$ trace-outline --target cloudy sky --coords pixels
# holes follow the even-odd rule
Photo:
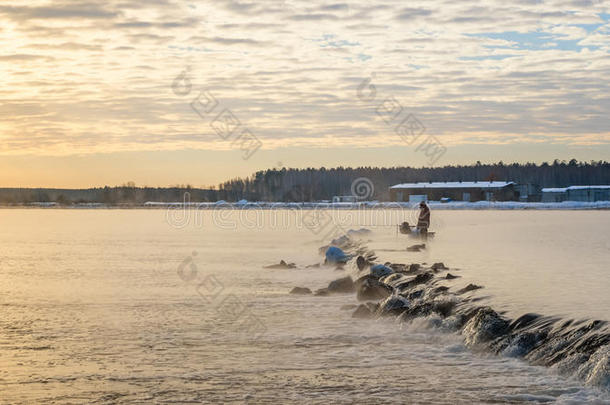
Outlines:
[[[135,181],[138,185],[211,184],[268,167],[360,165],[439,165],[479,161],[551,161],[555,158],[594,160],[610,158],[610,83],[610,2],[590,0],[445,1],[441,0],[416,1],[392,0],[338,2],[326,0],[216,0],[212,1],[144,0],[69,1],[3,0],[0,4],[0,138],[0,186],[40,186],[79,187]],[[418,144],[430,138],[445,152],[434,160]],[[405,118],[411,138],[396,130]]]

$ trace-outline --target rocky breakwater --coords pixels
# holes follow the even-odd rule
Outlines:
[[[575,321],[529,313],[512,320],[488,305],[482,305],[483,300],[476,294],[483,287],[475,284],[462,285],[455,269],[451,269],[443,263],[435,263],[430,266],[418,263],[375,263],[376,257],[372,251],[363,254],[344,253],[345,265],[352,264],[356,277],[345,276],[330,283],[327,288],[316,291],[315,295],[321,296],[335,294],[355,294],[357,300],[361,302],[352,312],[352,318],[366,319],[394,317],[398,323],[411,322],[417,318],[423,318],[428,328],[438,328],[450,333],[458,333],[462,335],[467,346],[477,350],[487,350],[500,355],[523,358],[533,364],[555,367],[560,373],[578,377],[587,384],[610,390],[610,332],[606,322],[598,320]],[[358,253],[364,253],[361,246]]]

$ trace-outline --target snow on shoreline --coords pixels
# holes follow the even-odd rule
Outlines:
[[[149,207],[169,208],[186,207],[196,209],[220,209],[224,208],[233,209],[411,209],[419,207],[419,203],[395,202],[380,202],[372,201],[351,203],[347,202],[338,203],[320,202],[289,203],[279,202],[248,202],[242,201],[235,203],[229,203],[222,201],[214,203],[174,203],[148,202],[143,205]],[[438,201],[429,201],[428,206],[435,210],[563,210],[577,210],[610,209],[610,201],[585,202],[573,201],[540,203],[507,201],[503,202],[491,202],[487,201],[471,202],[465,202],[459,201],[442,203]]]
[[[350,203],[346,202],[339,203],[321,202],[248,202],[244,200],[234,203],[229,203],[225,201],[211,202],[174,202],[170,203],[162,202],[147,202],[142,205],[108,205],[97,203],[76,204],[69,206],[60,206],[54,203],[32,203],[27,205],[13,206],[0,206],[0,208],[51,208],[82,209],[136,209],[140,208],[153,209],[181,209],[185,208],[206,210],[223,209],[263,209],[267,210],[274,209],[332,209],[343,210],[366,209],[413,209],[418,207],[418,203],[396,202],[384,202],[370,201]],[[585,202],[575,201],[535,203],[531,202],[517,202],[513,201],[497,202],[482,201],[476,202],[469,202],[455,201],[443,203],[436,201],[428,201],[429,207],[434,210],[603,210],[610,209],[610,201]]]

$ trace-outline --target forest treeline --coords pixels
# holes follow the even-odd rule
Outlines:
[[[569,161],[555,161],[551,163],[505,164],[501,162],[490,164],[457,165],[431,168],[398,167],[318,168],[293,169],[287,168],[258,171],[248,178],[236,178],[209,189],[194,188],[190,186],[182,186],[161,188],[137,187],[132,182],[123,186],[83,189],[56,189],[42,188],[30,189],[8,188],[0,189],[0,205],[54,202],[63,205],[83,203],[99,203],[111,205],[139,205],[148,201],[169,202],[181,202],[188,191],[187,197],[191,202],[236,201],[243,199],[251,201],[311,201],[328,200],[337,195],[351,195],[352,183],[359,178],[367,178],[374,187],[373,194],[369,199],[388,200],[390,185],[407,182],[472,181],[513,181],[519,184],[532,184],[541,187],[564,187],[572,185],[610,185],[610,163],[603,161],[579,162],[573,159]]]
[[[0,205],[43,203],[56,203],[61,205],[84,204],[98,203],[108,205],[140,205],[148,201],[165,202],[182,202],[186,198],[191,201],[216,201],[217,191],[195,188],[187,186],[160,188],[146,187],[137,187],[133,184],[114,187],[109,187],[82,189],[22,188],[0,188]]]
[[[249,178],[243,179],[239,178],[225,182],[218,187],[222,199],[229,201],[244,199],[252,201],[310,201],[329,200],[338,195],[350,195],[352,182],[359,178],[368,178],[375,188],[371,199],[384,201],[389,199],[389,187],[398,183],[460,181],[511,181],[521,184],[532,184],[541,187],[564,187],[572,185],[610,185],[610,163],[604,161],[580,162],[573,159],[567,162],[556,160],[552,163],[505,164],[501,162],[493,164],[483,164],[479,162],[473,165],[436,167],[432,168],[396,167],[387,168],[371,167],[343,168],[271,169],[257,172]]]

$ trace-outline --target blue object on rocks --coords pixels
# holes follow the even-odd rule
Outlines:
[[[378,277],[378,278],[387,276],[393,273],[394,271],[390,268],[389,267],[382,264],[378,264],[371,267],[370,271],[373,276]]]
[[[327,264],[328,263],[345,263],[351,258],[343,252],[344,251],[339,248],[334,246],[330,246],[326,251],[325,255]]]

